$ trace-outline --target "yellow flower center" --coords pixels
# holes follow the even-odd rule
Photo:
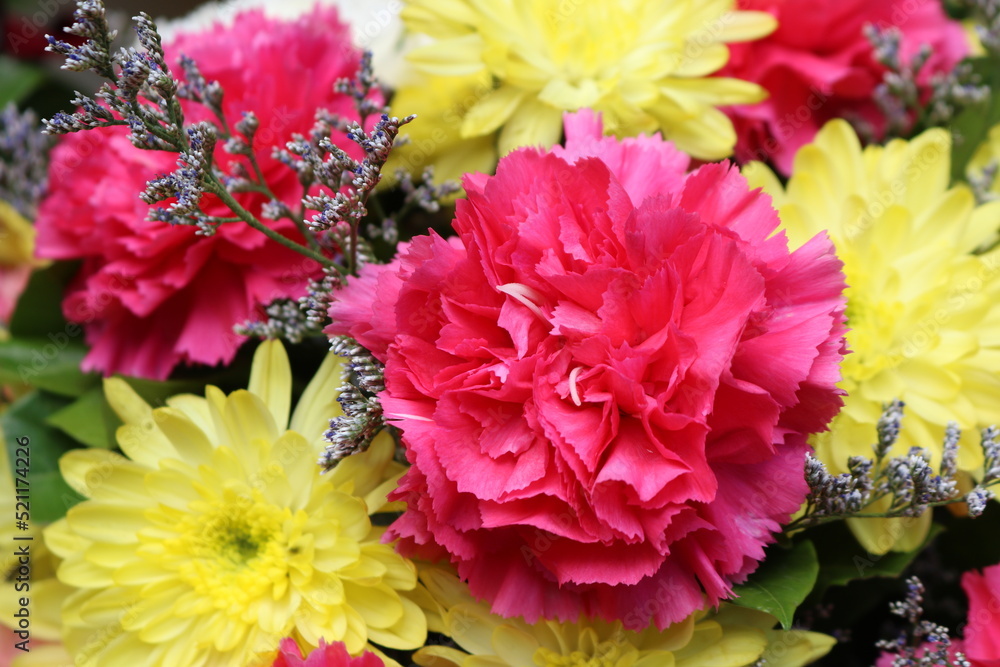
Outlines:
[[[278,507],[266,501],[257,490],[247,497],[227,488],[214,501],[192,503],[190,512],[184,514],[176,528],[179,537],[165,541],[165,548],[154,557],[165,567],[172,570],[199,595],[211,601],[211,607],[237,612],[264,596],[276,599],[287,591],[289,583],[289,568],[295,561],[304,538],[301,528],[306,519],[304,513],[293,514],[288,508]]]
[[[533,658],[536,667],[630,667],[640,658],[638,650],[631,644],[627,642],[623,643],[606,641],[597,645],[592,652],[576,650],[567,655],[558,653],[543,647],[538,648],[535,652]]]

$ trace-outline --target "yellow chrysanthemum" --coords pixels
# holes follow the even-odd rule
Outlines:
[[[662,631],[652,627],[641,632],[624,630],[620,622],[585,621],[570,623],[543,620],[531,625],[518,618],[504,618],[491,613],[487,604],[474,599],[454,574],[438,567],[426,567],[420,573],[427,595],[423,603],[427,610],[429,627],[452,638],[462,650],[443,646],[427,646],[414,654],[414,662],[426,667],[744,667],[766,657],[769,667],[797,667],[808,664],[826,654],[835,642],[833,638],[814,632],[773,630],[776,620],[766,613],[729,606],[719,613],[698,612],[691,617]]]
[[[256,352],[249,387],[228,395],[209,385],[204,398],[184,394],[167,400],[167,407],[152,409],[121,379],[105,380],[107,399],[124,422],[116,437],[127,457],[100,450],[76,450],[65,455],[59,464],[68,483],[90,499],[70,509],[65,518],[44,532],[49,548],[64,559],[57,577],[76,589],[63,606],[64,641],[80,665],[248,666],[270,651],[285,637],[293,637],[306,652],[320,641],[343,641],[351,653],[360,653],[371,641],[391,648],[414,649],[425,641],[426,619],[420,608],[403,593],[417,586],[415,567],[379,540],[384,529],[372,526],[369,514],[386,508],[385,496],[403,470],[392,458],[393,444],[387,435],[366,452],[343,461],[331,475],[321,478],[316,461],[328,419],[340,414],[335,399],[340,381],[339,358],[330,355],[306,390],[289,423],[291,378],[287,355],[279,342],[266,342]]]
[[[902,455],[915,445],[924,448],[939,462],[946,423],[954,420],[963,430],[958,460],[960,470],[973,471],[983,464],[977,429],[1000,419],[1000,252],[973,253],[995,241],[1000,201],[978,206],[968,186],[949,187],[951,136],[943,129],[930,130],[908,142],[900,140],[863,149],[849,124],[838,119],[827,124],[796,156],[792,175],[785,189],[766,168],[757,163],[744,169],[749,181],[771,193],[793,248],[825,229],[836,246],[847,280],[849,353],[842,366],[845,406],[828,431],[813,438],[818,456],[835,472],[844,472],[849,456],[871,457],[876,425],[884,404],[898,397],[906,404],[901,436],[891,455]],[[920,519],[854,520],[850,524],[863,545],[875,554],[893,548],[907,550],[920,545],[930,521],[929,513]]]
[[[436,136],[439,158],[429,157],[428,163],[450,160],[438,176],[452,178],[459,176],[469,160],[482,160],[458,140],[488,137],[491,145],[496,141],[501,155],[521,145],[553,146],[562,134],[562,113],[588,107],[603,113],[604,127],[622,137],[659,131],[681,149],[698,158],[715,159],[730,156],[736,139],[731,122],[716,106],[753,103],[764,99],[764,90],[755,84],[735,79],[708,76],[723,68],[730,56],[726,43],[761,38],[777,26],[772,16],[761,12],[735,11],[734,0],[625,0],[615,3],[583,2],[579,0],[543,0],[529,3],[510,0],[410,0],[402,15],[409,31],[427,36],[435,41],[412,51],[408,58],[417,70],[432,77],[403,84],[393,103],[398,113],[425,113],[409,130],[421,133],[427,155],[427,138]],[[433,92],[449,85],[434,82],[435,78],[460,79],[474,97],[437,95]],[[454,149],[464,155],[443,157]]]

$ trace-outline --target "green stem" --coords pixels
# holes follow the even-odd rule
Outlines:
[[[786,532],[808,528],[841,520],[857,518],[865,519],[872,518],[916,518],[889,512],[875,513],[859,513],[840,515],[828,515],[819,517],[813,516],[807,516],[801,517],[784,526],[783,532]],[[932,502],[927,504],[927,509],[963,502],[966,498],[963,496],[943,501]]]
[[[307,257],[316,261],[325,267],[332,267],[342,274],[346,273],[344,269],[328,258],[317,252],[293,241],[266,226],[238,203],[213,174],[209,183],[210,191],[217,196],[241,219],[255,229],[259,231],[272,240]]]
[[[357,265],[358,233],[358,228],[360,224],[360,220],[356,219],[350,226],[351,231],[350,236],[350,248],[348,260],[348,275],[356,275]]]
[[[258,182],[253,184],[253,190],[262,194],[273,200],[278,199],[268,185],[254,153],[250,152],[247,156],[250,162],[256,178]],[[304,209],[301,215],[296,216],[294,212],[288,217],[292,220],[310,248],[316,252],[320,252],[321,248],[313,233],[309,230],[304,221]]]

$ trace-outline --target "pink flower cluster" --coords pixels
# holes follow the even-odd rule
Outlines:
[[[83,369],[163,379],[179,362],[213,364],[230,362],[243,340],[232,332],[233,326],[254,316],[260,306],[278,298],[301,296],[308,279],[317,276],[321,267],[242,223],[223,224],[213,237],[197,236],[193,227],[146,221],[148,207],[138,197],[147,180],[175,170],[176,154],[134,149],[124,128],[66,135],[52,153],[49,190],[37,217],[37,254],[42,257],[82,261],[81,269],[62,304],[67,319],[84,324],[89,350]],[[271,157],[272,148],[313,127],[316,109],[324,108],[347,119],[358,119],[351,96],[333,91],[336,80],[355,76],[361,53],[350,45],[350,33],[333,8],[318,8],[291,22],[267,20],[260,10],[238,14],[231,27],[215,26],[202,33],[184,33],[163,46],[170,64],[183,54],[195,59],[205,79],[219,81],[225,90],[224,113],[232,127],[245,111],[255,111],[261,123],[256,136],[256,155],[269,186],[282,201],[294,206],[303,194],[296,175]],[[267,198],[257,194],[239,195],[240,203],[258,217]],[[290,220],[267,223],[276,231],[301,243],[302,238]],[[233,214],[210,194],[203,209],[210,215],[229,217]],[[208,117],[204,108],[186,105],[189,122]],[[224,152],[220,142],[216,157],[223,166],[236,158]],[[360,149],[352,144],[344,148],[359,158]]]
[[[831,242],[821,235],[791,253],[767,195],[750,190],[739,172],[727,164],[710,164],[685,174],[690,159],[656,136],[621,140],[602,136],[600,121],[583,111],[566,119],[566,148],[518,150],[501,160],[495,176],[467,175],[453,224],[458,238],[418,237],[390,265],[367,265],[332,307],[332,333],[352,335],[385,362],[386,391],[380,396],[387,415],[402,431],[411,467],[392,498],[407,501],[407,511],[388,531],[406,553],[452,560],[474,595],[488,599],[499,614],[576,620],[580,614],[623,620],[629,628],[664,626],[731,595],[731,587],[755,569],[773,532],[797,510],[807,493],[803,473],[807,434],[822,430],[842,404],[836,385],[843,348],[844,279]]]
[[[950,71],[970,50],[961,24],[946,17],[940,2],[921,0],[738,0],[739,9],[771,12],[778,20],[778,29],[766,39],[730,45],[730,60],[720,75],[756,82],[768,90],[769,98],[759,104],[729,108],[738,138],[736,156],[739,161],[770,160],[782,173],[789,174],[796,151],[812,140],[819,129],[830,119],[843,118],[867,122],[880,137],[885,125],[872,96],[886,69],[873,58],[871,45],[862,30],[867,23],[881,29],[896,28],[902,33],[900,57],[907,64],[925,43],[934,49],[918,80],[926,96],[932,75]]]

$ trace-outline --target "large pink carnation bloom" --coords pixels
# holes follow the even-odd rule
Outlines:
[[[934,48],[933,55],[921,71],[919,81],[925,94],[932,75],[950,70],[970,51],[962,25],[947,18],[939,2],[923,0],[738,0],[739,9],[766,11],[778,18],[779,26],[773,34],[762,40],[729,45],[731,59],[719,75],[755,82],[767,89],[770,98],[756,105],[732,107],[726,110],[734,122],[738,138],[735,154],[739,160],[770,160],[782,173],[789,174],[796,151],[812,140],[819,129],[830,119],[841,117],[867,122],[881,136],[885,123],[871,97],[886,69],[873,59],[871,45],[862,32],[866,23],[882,28],[897,27],[901,33],[901,58],[908,64],[924,43]]]
[[[148,208],[138,197],[148,179],[176,170],[175,154],[138,150],[129,143],[124,128],[70,134],[52,152],[49,193],[41,205],[37,223],[39,256],[57,259],[83,259],[82,267],[63,303],[66,318],[84,324],[90,349],[83,368],[163,379],[180,362],[211,364],[231,361],[243,339],[232,332],[232,326],[254,316],[256,308],[277,298],[302,296],[307,280],[319,274],[319,266],[242,223],[223,224],[213,237],[197,236],[193,227],[146,221]],[[172,66],[181,54],[194,58],[207,80],[218,80],[225,89],[224,112],[231,127],[248,110],[261,120],[255,147],[265,177],[278,198],[294,206],[303,192],[295,173],[271,158],[272,147],[312,128],[317,108],[323,108],[349,119],[358,118],[351,96],[333,92],[336,79],[355,76],[361,54],[350,45],[350,33],[332,8],[320,8],[292,22],[267,20],[260,10],[243,13],[229,27],[179,35],[163,47]],[[266,223],[287,237],[303,241],[291,220]],[[204,200],[207,214],[229,217],[233,214],[211,195]],[[239,195],[240,202],[259,217],[264,196]],[[208,118],[203,108],[187,105],[189,121]],[[223,166],[236,159],[222,150],[221,141],[216,156]],[[360,149],[344,139],[345,149],[360,158]]]
[[[731,586],[753,571],[773,533],[799,507],[807,492],[803,476],[806,435],[823,429],[842,403],[835,386],[843,343],[843,278],[830,241],[821,235],[790,254],[770,200],[728,164],[711,164],[685,175],[688,158],[658,137],[602,138],[600,122],[587,113],[566,117],[567,148],[518,150],[501,160],[495,176],[467,175],[453,224],[459,238],[419,237],[391,265],[367,266],[332,308],[332,333],[350,333],[386,363],[383,407],[401,428],[411,466],[393,497],[407,502],[407,511],[389,529],[406,553],[450,558],[475,595],[488,599],[498,614],[575,620],[583,614],[621,620],[629,627],[664,626],[731,594]]]

